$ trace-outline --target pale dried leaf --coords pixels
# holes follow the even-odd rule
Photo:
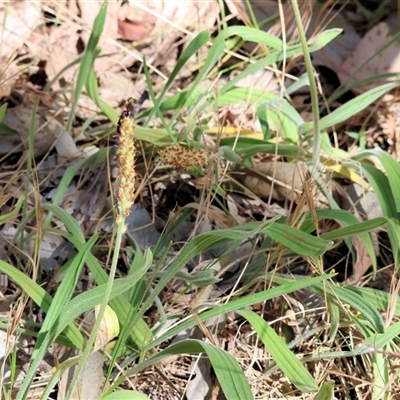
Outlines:
[[[32,111],[22,105],[9,109],[3,119],[5,123],[17,131],[18,133],[0,133],[1,142],[2,146],[0,146],[0,155],[2,155],[14,152],[23,152],[28,146],[28,142],[29,128],[32,117]],[[46,153],[53,145],[56,139],[57,133],[51,130],[51,126],[45,123],[45,119],[38,114],[35,120],[34,153],[34,157],[38,157]]]
[[[212,387],[211,370],[211,364],[209,360],[205,358],[200,358],[196,364],[193,373],[195,374],[195,378],[189,381],[187,386],[186,393],[187,400],[203,400],[208,398],[211,392]]]
[[[104,379],[103,367],[104,361],[104,356],[102,352],[97,351],[91,354],[84,365],[82,372],[79,377],[77,386],[75,387],[69,400],[96,400],[100,399],[103,387]],[[65,400],[67,391],[68,391],[72,377],[76,368],[76,365],[64,371],[58,386],[58,395],[57,400]]]
[[[49,124],[51,128],[56,135],[57,139],[55,143],[55,147],[57,151],[60,161],[77,157],[78,156],[85,158],[85,153],[81,152],[77,147],[73,139],[70,134],[66,131],[62,125],[57,122],[58,121],[53,120],[51,125]]]
[[[65,243],[64,239],[61,235],[50,232],[46,232],[43,237],[42,241],[40,243],[40,254],[41,258],[47,258],[51,257],[56,249],[60,246]]]
[[[51,82],[60,71],[74,60],[78,58],[77,44],[79,39],[78,34],[68,23],[51,30],[45,40],[40,44],[42,47],[42,56],[46,61],[45,70],[49,80]],[[67,69],[62,75],[59,80],[55,81],[53,88],[58,88],[60,85],[60,80],[71,84],[77,77],[79,65],[74,65]]]
[[[390,29],[387,22],[380,22],[368,31],[355,48],[351,55],[347,58],[342,67],[338,71],[339,78],[342,84],[354,82],[358,82],[362,80],[375,77],[378,75],[388,73],[398,73],[400,70],[400,43],[396,41],[382,51],[379,51],[393,38],[389,33]],[[375,81],[357,87],[353,89],[355,93],[361,93],[378,86],[385,82],[382,80],[373,80]]]
[[[26,1],[12,2],[0,2],[0,19],[1,23],[0,32],[0,75],[1,79],[0,92],[0,97],[7,97],[11,95],[12,91],[20,77],[21,65],[18,65],[19,58],[18,55],[24,55],[25,51],[24,46],[28,47],[27,44],[31,41],[32,33],[42,22],[41,8],[39,2]],[[34,67],[30,67],[31,71]]]
[[[254,174],[254,176],[246,176],[244,180],[244,185],[257,196],[265,199],[271,197],[272,199],[278,201],[291,200],[296,200],[302,192],[307,172],[307,168],[306,164],[301,162],[299,163],[293,164],[282,162],[264,162],[257,165],[251,170]]]

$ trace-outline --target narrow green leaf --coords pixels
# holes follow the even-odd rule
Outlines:
[[[383,312],[387,311],[390,302],[393,302],[393,300],[396,300],[395,307],[395,316],[400,318],[400,297],[398,296],[394,299],[389,293],[384,291],[366,287],[361,287],[349,286],[348,289],[356,293],[363,298],[369,301],[374,307]]]
[[[364,222],[359,222],[356,224],[342,228],[337,229],[335,230],[321,235],[321,237],[327,240],[332,240],[336,239],[343,238],[350,236],[358,235],[362,233],[369,232],[375,229],[379,228],[383,226],[387,223],[387,219],[382,217],[378,217]]]
[[[245,158],[253,156],[260,153],[272,154],[276,154],[294,159],[302,159],[306,156],[306,152],[302,149],[295,145],[291,145],[273,144],[266,141],[252,138],[244,137],[239,137],[238,139],[233,137],[226,138],[221,138],[221,145],[226,146],[233,148],[235,152]]]
[[[70,214],[60,207],[56,205],[52,204],[44,204],[43,207],[44,209],[49,211],[60,219],[68,231],[76,238],[83,243],[85,240],[84,234],[80,226],[74,217]]]
[[[364,318],[369,321],[377,333],[383,333],[385,329],[383,321],[381,316],[374,306],[368,301],[367,301],[354,292],[344,287],[336,286],[325,286],[323,289],[325,292],[333,295],[333,298],[339,299],[340,303],[346,303],[353,307],[355,310],[359,311]]]
[[[117,111],[106,103],[100,97],[98,86],[98,82],[96,74],[93,68],[93,63],[90,68],[87,72],[87,78],[86,76],[85,86],[89,96],[92,100],[100,109],[109,120],[115,125],[117,124],[119,116]]]
[[[150,399],[146,396],[136,391],[121,390],[116,392],[115,392],[105,396],[101,396],[101,400],[148,400]]]
[[[364,318],[368,321],[377,333],[381,333],[384,332],[384,324],[380,314],[372,304],[364,299],[353,291],[341,286],[331,284],[329,285],[316,284],[309,286],[309,290],[313,291],[323,297],[327,294],[331,295],[340,305],[344,304],[348,304],[361,313]],[[301,276],[287,276],[275,274],[268,274],[268,277],[274,282],[281,284],[293,281],[303,280],[305,278]]]
[[[95,165],[99,163],[105,162],[109,149],[105,148],[99,151],[86,159],[79,161],[75,164],[68,168],[65,172],[59,184],[58,185],[57,192],[53,199],[53,205],[57,205],[60,203],[63,196],[70,183],[74,177],[78,170],[86,166],[91,166]],[[46,218],[43,228],[46,229],[50,223],[53,216],[54,215],[50,212]]]
[[[318,390],[318,385],[308,371],[295,355],[289,350],[285,342],[277,334],[265,320],[252,311],[243,309],[236,311],[248,321],[256,331],[259,337],[266,347],[277,364],[285,375],[297,388],[303,392],[313,392]]]
[[[65,130],[70,131],[75,115],[75,111],[84,85],[87,80],[90,70],[99,51],[97,47],[100,37],[103,31],[107,12],[108,1],[104,1],[100,10],[94,21],[93,27],[81,62],[76,85],[75,87],[73,101]]]
[[[203,31],[198,34],[189,44],[185,49],[179,58],[175,66],[161,92],[157,99],[157,104],[160,104],[168,91],[179,72],[184,66],[190,58],[204,46],[210,38],[210,35],[208,31]],[[156,111],[156,107],[153,107],[148,116],[144,126],[147,126],[152,119]]]
[[[399,86],[395,81],[394,83],[388,83],[372,89],[362,94],[342,105],[320,120],[320,130],[322,131],[337,124],[347,120],[359,112],[363,110],[372,103],[388,91]],[[309,132],[313,127],[313,122],[306,122],[302,128],[302,132]]]
[[[234,300],[226,304],[200,313],[197,309],[198,314],[196,318],[191,318],[186,321],[184,321],[160,336],[150,343],[147,349],[150,349],[164,342],[182,331],[190,328],[198,324],[198,320],[203,321],[231,311],[235,311],[263,302],[272,298],[296,291],[322,281],[332,278],[335,274],[307,278],[303,280],[292,281],[273,288]]]
[[[276,241],[284,245],[288,248],[297,253],[305,256],[316,257],[324,253],[333,242],[329,240],[324,240],[315,236],[310,235],[295,228],[282,224],[277,223],[268,228],[266,234]]]
[[[15,218],[18,214],[25,200],[25,196],[20,196],[22,197],[19,197],[17,202],[13,210],[10,212],[6,214],[0,216],[0,224],[2,224],[9,220],[10,219]]]
[[[253,400],[253,396],[248,382],[236,359],[227,352],[217,347],[199,340],[187,339],[172,345],[153,356],[147,359],[129,371],[129,375],[133,375],[142,370],[156,363],[166,357],[173,355],[206,353],[213,367],[226,399],[231,400]]]
[[[8,104],[9,103],[4,103],[4,104],[0,106],[0,121],[2,121],[6,112]]]
[[[386,173],[393,197],[397,213],[400,213],[400,166],[399,162],[386,152],[380,149],[375,149],[373,150],[366,150],[361,152],[352,158],[358,160],[366,158],[372,159],[373,161],[374,157],[378,158],[384,169]]]
[[[81,270],[92,247],[95,243],[98,235],[94,235],[81,249],[75,258],[63,280],[59,286],[49,308],[39,333],[32,355],[29,367],[16,399],[21,400],[25,398],[39,366],[45,354],[52,342],[62,331],[66,325],[61,330],[57,326],[57,321],[65,304],[71,296],[74,290]]]
[[[323,384],[318,392],[314,398],[314,400],[334,400],[334,382],[332,381],[328,381]]]

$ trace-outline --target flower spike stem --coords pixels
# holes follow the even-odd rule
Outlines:
[[[117,129],[119,136],[120,143],[117,155],[120,171],[118,176],[119,182],[118,186],[117,199],[116,234],[115,243],[110,271],[102,303],[91,333],[88,339],[82,356],[77,368],[70,386],[69,391],[72,391],[87,359],[92,351],[100,324],[104,316],[106,308],[110,298],[114,279],[123,235],[126,230],[125,219],[130,214],[130,209],[134,202],[136,173],[135,168],[135,160],[136,150],[134,144],[135,129],[134,118],[140,107],[141,102],[145,101],[146,97],[144,94],[139,102],[129,98],[125,109],[120,116]]]

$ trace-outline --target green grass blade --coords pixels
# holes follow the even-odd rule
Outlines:
[[[179,58],[164,87],[162,91],[154,104],[155,105],[150,112],[144,125],[146,128],[154,116],[154,114],[157,110],[156,105],[160,104],[165,96],[179,72],[184,66],[190,58],[204,46],[210,38],[209,31],[203,31],[198,34],[189,44],[185,49]]]
[[[236,311],[241,315],[249,322],[256,331],[259,337],[273,358],[284,374],[297,388],[303,392],[313,392],[318,390],[318,385],[308,371],[295,355],[289,350],[286,344],[282,339],[266,321],[258,315],[252,311],[243,309]]]
[[[6,222],[10,219],[15,218],[18,214],[25,200],[25,196],[20,196],[22,197],[19,197],[17,202],[15,205],[14,209],[8,213],[0,216],[0,224],[2,224]]]
[[[393,300],[392,296],[388,293],[381,290],[365,287],[361,287],[349,286],[348,289],[353,291],[363,298],[367,300],[376,308],[381,311],[386,312],[389,306],[390,301],[394,301]],[[400,297],[397,296],[396,299],[395,312],[394,316],[400,317]]]
[[[253,396],[248,382],[236,359],[231,355],[225,351],[217,347],[199,340],[187,339],[172,345],[146,360],[141,363],[130,371],[130,374],[134,374],[156,363],[166,357],[173,355],[206,353],[211,363],[226,398],[234,400],[253,400]]]
[[[309,286],[309,289],[320,295],[320,296],[324,298],[326,294],[331,295],[334,300],[338,302],[339,305],[346,303],[353,307],[355,310],[359,311],[372,326],[376,333],[380,333],[384,332],[384,324],[381,316],[375,307],[356,293],[344,287],[336,285],[328,285],[316,284]],[[293,281],[293,279],[300,280],[305,279],[301,276],[294,276],[289,277],[281,275],[275,274],[274,275],[268,274],[272,281],[281,284]]]
[[[378,158],[384,169],[385,170],[395,204],[396,213],[400,213],[400,166],[399,162],[395,160],[392,156],[380,149],[375,149],[373,150],[368,150],[361,152],[354,157],[353,158],[357,160],[360,160],[365,158],[374,159],[374,157]]]
[[[46,314],[49,309],[53,299],[43,288],[22,272],[4,261],[0,260],[0,270],[9,276],[17,285],[21,287],[24,291]],[[71,324],[63,331],[71,343],[77,348],[83,348],[84,342],[81,334],[75,325]]]
[[[101,400],[150,400],[148,397],[138,392],[125,390],[122,390],[115,392],[105,396],[101,396]]]
[[[138,348],[144,347],[151,341],[153,334],[143,319],[140,319],[134,323],[134,327],[131,333],[131,338]],[[110,305],[116,313],[122,326],[129,322],[128,318],[131,314],[131,310],[132,306],[126,296],[119,296],[110,301]],[[87,260],[87,264],[97,284],[100,285],[106,284],[109,275],[107,274],[94,256],[90,254]],[[76,246],[80,245],[79,240],[71,235],[67,239]]]
[[[97,46],[101,35],[103,31],[107,12],[108,0],[105,0],[99,12],[94,21],[93,27],[91,31],[91,34],[82,59],[74,92],[73,101],[66,126],[67,132],[71,129],[74,118],[77,105],[82,92],[83,87],[86,82],[94,61],[99,52]]]
[[[334,381],[328,381],[323,384],[318,392],[314,398],[314,400],[334,400]]]
[[[60,316],[64,306],[71,297],[76,286],[81,269],[85,263],[86,259],[97,239],[97,235],[94,235],[81,249],[70,266],[64,278],[59,286],[41,327],[32,355],[30,364],[26,375],[17,396],[17,400],[21,400],[25,398],[28,390],[39,366],[45,354],[52,342],[64,328],[54,333],[54,329]]]
[[[345,238],[345,237],[357,235],[374,230],[383,226],[387,223],[387,218],[382,217],[378,217],[364,222],[359,222],[356,224],[342,228],[340,228],[330,232],[322,234],[321,237],[327,240],[331,240]],[[369,244],[372,245],[372,240]]]
[[[309,286],[316,282],[318,282],[332,278],[334,274],[326,275],[310,278],[306,278],[303,282],[303,280],[294,281],[280,285],[280,286],[250,295],[240,299],[234,300],[224,305],[216,307],[198,314],[197,318],[203,321],[217,316],[226,313],[239,310],[261,302],[263,302],[272,298],[296,291]],[[158,345],[179,333],[179,332],[192,327],[197,324],[196,318],[192,318],[181,323],[156,339],[149,345],[148,349]]]
[[[117,111],[112,107],[110,106],[100,98],[100,94],[99,94],[97,77],[92,65],[87,73],[87,77],[85,83],[86,89],[89,96],[92,100],[101,110],[108,119],[115,125],[117,124],[119,116]]]
[[[364,318],[369,321],[374,330],[378,333],[383,333],[385,329],[383,321],[381,316],[374,306],[368,301],[364,299],[357,294],[344,287],[336,286],[327,286],[322,289],[325,293],[331,294],[334,299],[339,299],[340,303],[346,303],[353,307],[355,310],[359,311]]]
[[[107,284],[104,284],[82,293],[72,299],[69,303],[65,305],[62,311],[54,334],[57,335],[69,324],[82,314],[92,309],[103,302],[105,288]],[[152,259],[151,251],[148,251],[145,256],[144,262],[140,269],[125,278],[115,280],[113,286],[110,298],[115,299],[122,296],[120,295],[130,289],[137,281],[141,279],[151,265]],[[51,380],[46,387],[46,393],[50,393],[53,388],[57,383],[59,377],[66,369],[80,361],[81,355],[71,360],[61,364],[53,374]]]
[[[61,201],[63,196],[69,185],[73,179],[78,170],[86,166],[91,166],[95,165],[99,163],[105,162],[109,149],[105,148],[106,149],[102,149],[93,155],[83,160],[78,162],[67,169],[64,174],[58,186],[57,192],[53,199],[53,205],[58,205]],[[53,214],[50,212],[47,216],[43,226],[44,230],[50,224]]]
[[[363,110],[372,103],[388,91],[399,86],[399,83],[389,83],[370,90],[349,101],[336,109],[328,115],[320,119],[320,130],[322,131],[337,124],[347,120],[358,113]],[[303,133],[309,132],[313,127],[312,122],[308,122],[303,125],[302,129]]]
[[[317,282],[332,278],[334,274],[327,275],[310,278],[306,278],[303,282],[301,280],[270,289],[247,296],[230,302],[221,306],[215,307],[210,310],[203,312],[196,311],[197,316],[184,321],[173,327],[152,341],[146,348],[147,351],[172,338],[181,332],[198,324],[198,321],[204,321],[211,318],[217,317],[225,313],[239,310],[275,297],[283,295],[309,286]],[[126,377],[121,377],[113,384],[109,390],[111,391],[124,381]],[[128,377],[137,370],[133,369],[125,372]]]
[[[333,243],[331,240],[324,240],[315,236],[310,235],[295,228],[282,224],[277,223],[267,229],[266,234],[279,243],[282,244],[293,251],[304,256],[316,257],[323,254]]]

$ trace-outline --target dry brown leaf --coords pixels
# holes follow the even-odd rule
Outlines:
[[[283,201],[287,199],[294,202],[299,196],[303,189],[303,184],[305,181],[307,172],[307,168],[306,164],[301,162],[293,164],[282,162],[274,162],[264,162],[259,164],[250,170],[251,176],[249,174],[244,180],[244,185],[258,197],[266,199],[270,197],[274,200],[279,201]]]
[[[38,45],[42,46],[41,53],[41,57],[46,60],[45,70],[49,80],[50,81],[65,67],[79,56],[77,49],[77,45],[79,37],[77,32],[68,23],[54,28],[50,30],[44,41]],[[57,89],[60,85],[60,81],[64,84],[64,82],[71,83],[76,79],[79,68],[79,65],[74,65],[64,72],[58,81],[55,81],[53,88]]]
[[[115,42],[118,36],[118,15],[120,6],[119,2],[108,2],[107,15],[102,35],[100,35],[99,44],[102,50],[102,54],[111,54],[119,51],[119,48]],[[78,0],[79,7],[81,11],[81,18],[88,29],[82,32],[82,39],[86,46],[93,26],[94,21],[102,6],[103,1],[91,1],[89,2],[85,0],[80,1]],[[111,57],[100,57],[95,60],[95,69],[97,72],[106,71],[115,64],[115,60]]]
[[[29,128],[32,117],[32,111],[22,105],[8,110],[3,119],[3,121],[19,133],[1,133],[1,138],[0,155],[16,152],[23,152],[28,146],[28,138]],[[43,117],[38,116],[35,120],[35,128],[36,128],[34,140],[34,156],[38,157],[46,153],[53,145],[57,137],[57,133],[48,125]]]
[[[353,266],[353,272],[351,276],[347,279],[346,283],[350,285],[356,284],[363,276],[372,265],[372,261],[368,254],[368,253],[364,244],[359,236],[354,236],[352,239],[352,243],[356,252],[356,260]]]
[[[354,82],[358,82],[362,80],[375,77],[378,75],[388,73],[398,73],[400,70],[400,43],[396,41],[382,51],[379,51],[394,38],[390,35],[390,28],[387,22],[382,22],[375,25],[361,40],[355,48],[352,54],[347,58],[342,67],[338,71],[339,78],[342,84]],[[352,90],[359,94],[382,84],[384,80],[373,80],[375,81],[357,87]]]
[[[195,365],[194,372],[195,376],[187,385],[186,392],[186,396],[187,400],[202,400],[207,399],[210,393],[212,388],[211,369],[211,364],[209,360],[205,358],[200,358],[198,362]]]
[[[0,91],[1,97],[9,96],[14,85],[19,75],[21,66],[17,66],[14,59],[18,53],[23,53],[22,49],[25,44],[29,42],[28,38],[30,37],[32,33],[42,22],[41,6],[38,2],[26,1],[13,2],[0,2],[0,9],[1,30],[0,41]]]
[[[220,10],[218,2],[212,1],[194,0],[190,1],[172,0],[165,1],[151,0],[139,0],[134,2],[130,2],[125,14],[129,17],[125,20],[125,24],[132,20],[134,26],[129,28],[122,24],[124,31],[133,36],[136,35],[144,36],[148,31],[147,38],[151,39],[151,55],[148,53],[148,59],[153,59],[155,64],[160,65],[167,70],[172,71],[176,64],[177,48],[177,41],[182,39],[182,36],[194,37],[197,33],[206,29],[213,29]],[[185,68],[189,68],[188,63]],[[147,39],[143,36],[143,40]],[[153,16],[154,20],[150,17]]]
[[[78,380],[77,386],[73,389],[72,394],[68,399],[73,400],[79,400],[83,399],[88,400],[97,400],[101,398],[104,381],[104,371],[103,373],[104,356],[102,352],[98,351],[90,355],[85,363]],[[63,374],[59,383],[57,400],[62,400],[66,399],[66,394],[69,388],[76,365],[66,370]]]

